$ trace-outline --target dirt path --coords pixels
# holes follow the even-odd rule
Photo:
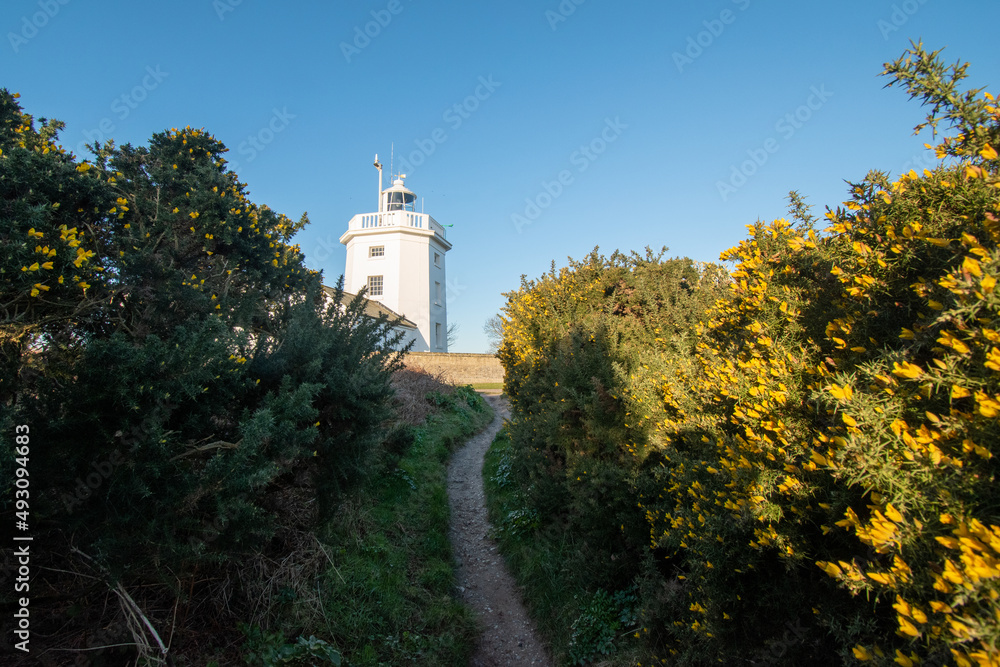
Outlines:
[[[457,582],[463,598],[477,613],[484,631],[470,665],[474,667],[489,667],[530,665],[547,666],[551,664],[543,646],[521,602],[519,591],[492,539],[488,537],[489,528],[481,473],[485,454],[494,437],[509,414],[505,400],[498,396],[484,396],[497,413],[493,422],[452,456],[448,474],[448,488],[451,510],[451,539],[458,565]]]

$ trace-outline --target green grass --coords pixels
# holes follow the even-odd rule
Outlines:
[[[472,387],[477,390],[503,390],[503,382],[495,382],[493,383],[473,383]]]
[[[650,664],[639,643],[630,639],[637,626],[638,602],[633,591],[612,591],[594,590],[588,583],[596,578],[593,569],[603,567],[591,557],[593,550],[571,531],[552,525],[543,528],[544,522],[527,507],[521,491],[521,481],[515,477],[514,450],[506,428],[498,434],[486,456],[483,472],[489,516],[500,550],[518,583],[523,587],[526,606],[551,649],[556,664],[582,664],[582,660],[595,660],[608,667],[621,665]]]
[[[397,458],[387,453],[369,483],[345,502],[335,522],[324,539],[336,568],[330,567],[322,581],[323,615],[327,622],[327,635],[353,665],[467,665],[478,632],[473,614],[455,596],[454,563],[448,538],[449,510],[446,484],[446,464],[453,449],[492,420],[492,408],[470,390],[461,387],[454,394],[436,398],[441,411],[431,415],[425,425],[413,430],[413,443]]]

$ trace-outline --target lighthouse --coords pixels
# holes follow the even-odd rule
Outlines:
[[[416,211],[416,194],[405,186],[405,174],[399,174],[388,188],[382,189],[382,166],[376,154],[374,165],[378,170],[378,208],[373,212],[355,214],[349,222],[347,230],[339,239],[346,247],[345,292],[355,293],[367,287],[367,298],[404,317],[416,326],[404,329],[406,338],[403,343],[414,341],[413,351],[447,352],[447,319],[445,255],[452,246],[447,240],[444,227],[428,214]]]

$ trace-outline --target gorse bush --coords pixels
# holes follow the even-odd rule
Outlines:
[[[633,356],[623,354],[603,323],[619,307],[605,295],[600,322],[584,320],[566,336],[607,346],[593,358],[558,356],[566,341],[526,308],[545,293],[533,285],[508,298],[503,355],[517,424],[529,424],[535,439],[521,466],[533,485],[547,476],[586,488],[563,493],[557,501],[583,511],[580,500],[590,496],[591,524],[628,531],[628,495],[642,514],[658,570],[642,578],[645,640],[652,651],[677,664],[921,664],[1000,665],[1000,532],[994,451],[1000,438],[1000,300],[995,289],[1000,263],[999,110],[990,94],[957,91],[966,66],[947,67],[916,43],[900,60],[885,66],[892,83],[934,107],[925,126],[947,120],[957,132],[934,148],[942,163],[933,171],[905,174],[895,181],[876,171],[852,185],[846,206],[827,212],[823,229],[794,192],[791,219],[751,225],[749,238],[721,256],[736,266],[695,329],[646,328]],[[586,408],[575,423],[566,419],[561,384],[574,374],[591,378],[591,404],[605,391],[605,416]],[[532,355],[543,335],[558,363],[576,365],[556,376]],[[615,502],[607,502],[607,465],[618,471]],[[606,354],[606,375],[592,372]]]
[[[203,563],[229,561],[267,541],[274,529],[271,492],[278,482],[292,482],[314,494],[320,523],[329,517],[338,494],[359,479],[390,409],[390,373],[400,365],[399,338],[388,321],[365,318],[362,298],[344,307],[339,285],[328,300],[318,272],[309,270],[292,238],[308,221],[305,215],[298,223],[248,199],[245,185],[225,166],[225,146],[204,131],[188,128],[155,134],[147,147],[95,145],[93,160],[79,160],[56,144],[60,122],[43,120],[40,129],[9,92],[0,90],[0,301],[5,305],[0,330],[0,405],[3,429],[26,423],[31,430],[32,524],[51,533],[47,542],[71,545],[88,558],[70,560],[112,581],[162,578],[175,586]],[[5,447],[0,462],[9,484],[12,452]]]
[[[499,352],[505,367],[505,385],[512,404],[511,448],[498,464],[497,484],[515,484],[510,505],[495,520],[502,542],[520,539],[548,544],[552,553],[569,554],[567,562],[554,566],[558,580],[545,584],[554,590],[580,589],[579,600],[540,599],[551,631],[578,626],[577,639],[551,637],[556,655],[575,662],[592,653],[595,645],[580,622],[582,600],[599,592],[630,589],[648,562],[649,527],[636,505],[635,482],[642,473],[650,446],[647,424],[626,407],[625,397],[641,368],[660,366],[669,355],[693,355],[696,323],[716,298],[726,276],[722,266],[703,266],[685,259],[663,259],[663,253],[601,256],[596,252],[558,272],[554,269],[537,281],[524,281],[519,291],[509,293],[504,326],[505,338]],[[647,352],[649,340],[659,340],[668,352],[651,357]]]

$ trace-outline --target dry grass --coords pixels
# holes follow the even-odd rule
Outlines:
[[[324,548],[315,535],[316,506],[311,488],[297,485],[279,489],[272,497],[270,510],[280,517],[275,535],[267,547],[252,553],[246,562],[233,571],[244,604],[240,619],[249,624],[268,627],[280,611],[283,602],[298,600],[317,616],[322,616],[322,603],[313,584],[329,562]]]
[[[422,424],[432,409],[426,398],[430,392],[435,391],[448,395],[454,391],[455,386],[446,382],[441,374],[432,374],[419,367],[408,365],[393,375],[392,385],[396,393],[393,403],[399,421],[414,426]]]

